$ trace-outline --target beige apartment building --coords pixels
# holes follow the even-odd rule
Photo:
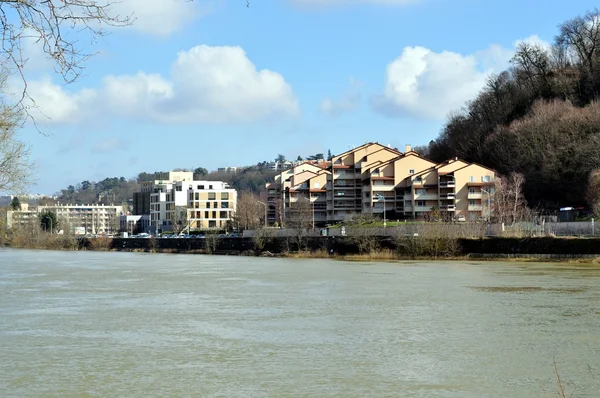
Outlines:
[[[431,215],[445,220],[475,221],[489,216],[490,203],[492,199],[495,171],[480,165],[466,162],[455,158],[439,164],[424,158],[407,145],[404,153],[393,148],[376,143],[367,143],[332,158],[326,169],[308,164],[303,164],[279,174],[273,183],[267,185],[264,197],[268,205],[268,220],[271,225],[277,221],[281,226],[293,213],[294,205],[301,197],[308,198],[315,212],[315,223],[319,225],[350,220],[357,214],[371,214],[382,216],[385,210],[386,215],[400,219],[412,218],[421,219]]]
[[[376,187],[379,188],[385,186],[391,189],[394,184],[389,178],[384,178],[377,173],[384,163],[402,156],[402,153],[392,148],[376,143],[367,143],[333,157],[329,166],[327,189],[327,213],[329,222],[338,222],[352,219],[357,214],[363,213],[365,208],[364,202],[372,204],[372,200],[363,201],[375,192],[370,189],[366,190],[367,186],[371,186],[372,181],[378,181]],[[366,212],[373,212],[370,205]],[[377,177],[377,180],[371,180],[370,177]]]
[[[387,212],[394,210],[397,215],[412,218],[422,218],[435,212],[441,219],[452,220],[476,221],[489,215],[489,203],[492,198],[495,173],[494,171],[478,164],[468,163],[457,158],[438,164],[422,157],[407,145],[405,153],[393,159],[373,164],[367,166],[363,178],[364,195],[363,211],[367,213],[370,208],[372,214],[383,214],[384,205]]]
[[[235,212],[237,201],[237,193],[235,189],[229,187],[227,183],[219,181],[192,181],[189,183],[177,183],[176,187],[181,186],[186,188],[187,196],[187,219],[190,229],[227,228]]]
[[[328,165],[324,162],[316,162],[306,161],[280,173],[275,178],[274,183],[267,183],[265,192],[260,195],[263,202],[267,207],[267,221],[269,225],[284,225],[284,221],[289,218],[292,212],[299,210],[298,206],[294,206],[298,201],[302,202],[302,198],[309,199],[311,207],[311,214],[314,209],[315,224],[323,224],[327,221],[326,210],[326,176],[328,173],[325,169]]]

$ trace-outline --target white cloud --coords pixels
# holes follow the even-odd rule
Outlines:
[[[484,50],[466,55],[448,51],[437,53],[423,47],[405,47],[400,56],[387,66],[385,82],[383,93],[372,98],[371,103],[374,109],[390,116],[408,115],[428,119],[443,120],[451,111],[460,109],[468,100],[473,99],[485,84],[488,76],[492,73],[497,73],[507,68],[515,49],[507,49],[497,45],[493,45]],[[547,46],[548,44],[535,35],[522,40],[516,41],[515,46],[519,43],[525,41]]]
[[[266,69],[258,70],[240,47],[213,47],[201,45],[179,54],[172,66],[169,79],[157,74],[142,72],[132,75],[106,76],[100,88],[69,94],[58,86],[47,80],[29,82],[30,93],[42,113],[50,117],[49,123],[64,123],[93,118],[105,118],[111,115],[119,115],[143,120],[173,123],[209,123],[248,122],[266,118],[298,115],[300,111],[297,98],[281,74]]]
[[[347,93],[341,98],[337,100],[328,97],[324,98],[320,105],[320,111],[325,114],[332,117],[336,117],[344,113],[353,111],[359,107],[362,97],[358,88],[361,84],[351,77],[350,82],[351,87]]]
[[[111,8],[110,16],[117,15],[122,17],[131,16],[135,20],[131,28],[145,34],[149,34],[157,36],[166,36],[178,30],[183,26],[191,22],[202,13],[198,1],[176,0],[124,0],[114,2]]]

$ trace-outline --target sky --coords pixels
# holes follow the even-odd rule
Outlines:
[[[20,138],[31,146],[31,160],[35,162],[35,182],[29,188],[30,193],[50,194],[85,180],[96,181],[112,176],[131,178],[143,171],[148,172],[178,168],[241,166],[274,159],[279,153],[293,159],[319,153],[340,153],[354,146],[373,141],[403,149],[406,144],[423,145],[437,137],[449,113],[458,110],[483,87],[488,76],[506,68],[517,44],[525,40],[545,45],[552,42],[560,23],[595,8],[595,2],[584,0],[534,2],[504,0],[251,0],[248,8],[244,0],[126,0],[114,5],[113,11],[137,18],[132,26],[115,29],[88,48],[98,53],[86,62],[83,75],[75,82],[67,85],[33,42],[26,45],[28,89],[38,108],[31,111],[38,126],[28,122],[20,132]],[[18,79],[12,78],[11,83],[18,87]]]

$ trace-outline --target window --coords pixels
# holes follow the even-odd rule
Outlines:
[[[478,204],[476,202],[476,200],[472,199],[470,200],[469,201],[469,205],[474,205]]]
[[[199,185],[196,187],[200,190],[204,190],[204,188],[205,190],[204,185]]]
[[[474,182],[474,176],[470,176],[469,178],[469,182]]]
[[[200,195],[199,193],[195,193],[195,194],[194,196],[196,201],[200,199]]]
[[[227,217],[227,211],[220,211],[219,216],[219,218],[224,219],[228,218]]]
[[[476,193],[476,192],[475,188],[471,188],[473,187],[469,188],[469,193]]]
[[[212,218],[215,219],[217,218],[217,213],[216,211],[212,211]]]
[[[207,219],[209,218],[209,213],[210,212],[206,211],[204,213],[204,218]]]
[[[426,205],[426,201],[420,200],[416,202],[416,206],[421,207],[425,207]]]
[[[229,198],[229,193],[227,192],[222,192],[221,195],[221,200],[228,200]]]
[[[215,220],[211,220],[210,222],[209,220],[209,228],[216,228],[216,222]]]
[[[214,202],[213,207],[214,208],[219,208],[219,203],[218,202]]]
[[[176,191],[182,191],[182,186],[178,185],[176,187]]]
[[[488,176],[484,176],[483,179],[484,182],[491,182],[491,176],[487,175]]]
[[[209,185],[209,189],[212,190],[213,189],[213,185]]]
[[[415,182],[417,183],[421,183],[422,182],[422,178],[423,177],[419,176],[415,178]]]
[[[409,172],[410,176],[411,175],[415,173],[414,169],[410,169]]]
[[[229,202],[221,202],[221,208],[229,208]]]
[[[216,200],[216,193],[214,192],[209,192],[208,195],[208,200]]]
[[[416,192],[417,195],[425,195],[427,193],[427,189],[417,189]]]

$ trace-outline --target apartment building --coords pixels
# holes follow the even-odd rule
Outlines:
[[[327,208],[327,217],[329,222],[338,222],[352,219],[357,214],[363,213],[364,208],[363,201],[366,187],[371,183],[371,177],[377,177],[377,187],[384,185],[390,187],[394,184],[388,177],[371,172],[385,163],[402,156],[401,152],[393,148],[377,143],[370,142],[333,157],[329,166],[330,173],[327,178],[326,194]],[[367,195],[372,194],[370,188]],[[371,213],[371,206],[367,209]]]
[[[187,219],[190,229],[226,228],[234,215],[237,203],[237,193],[235,189],[229,187],[227,183],[219,181],[193,181],[189,184],[183,183],[176,183],[186,188],[188,205],[188,210]]]
[[[366,165],[363,180],[363,212],[382,215],[385,207],[386,213],[392,211],[400,217],[421,218],[436,212],[442,218],[474,221],[488,216],[492,197],[495,172],[483,166],[463,161],[457,158],[438,164],[422,157],[407,145],[405,153],[387,161]]]
[[[126,213],[122,206],[114,206],[90,204],[83,204],[79,205],[73,204],[41,206],[33,208],[24,208],[20,211],[11,211],[7,212],[7,226],[11,228],[19,226],[31,226],[35,223],[39,223],[39,214],[45,211],[50,211],[55,213],[59,224],[56,231],[72,232],[84,234],[101,234],[118,233],[120,228],[119,223],[120,217]]]
[[[153,227],[153,231],[163,232],[173,230],[174,223],[183,229],[225,228],[235,212],[237,200],[237,194],[235,190],[229,187],[227,183],[219,181],[199,181],[193,180],[193,172],[170,172],[163,175],[157,174],[155,180],[143,184],[142,189],[150,192],[150,222]]]
[[[304,164],[283,172],[275,178],[275,182],[267,185],[263,197],[268,205],[268,220],[271,225],[276,221],[282,226],[293,213],[294,205],[302,197],[310,199],[311,206],[315,211],[316,224],[333,223],[349,220],[358,214],[370,214],[383,216],[384,210],[387,216],[400,219],[413,218],[419,219],[431,215],[444,219],[472,221],[488,217],[490,212],[495,172],[483,166],[455,158],[439,164],[423,157],[407,145],[403,153],[394,148],[377,143],[370,142],[336,156],[324,167]]]
[[[292,207],[303,197],[310,200],[311,207],[315,210],[315,222],[318,224],[326,222],[326,193],[325,189],[327,172],[325,162],[305,161],[277,175],[273,183],[267,183],[265,192],[261,193],[261,198],[267,207],[267,221],[269,225],[284,225],[284,220],[289,217]]]

